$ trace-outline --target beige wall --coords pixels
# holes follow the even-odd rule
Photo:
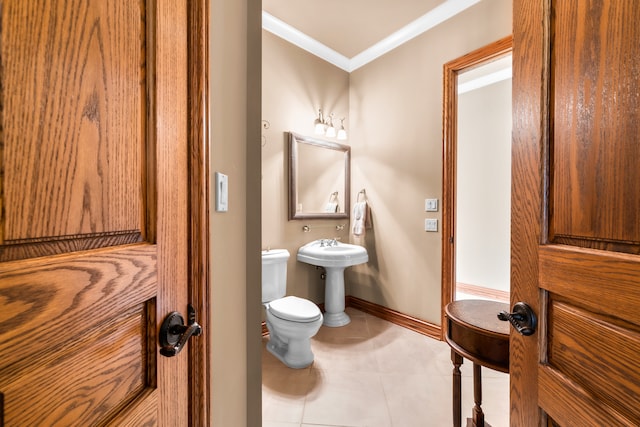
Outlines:
[[[286,248],[293,254],[288,264],[288,293],[324,302],[322,282],[314,268],[294,261],[297,248],[310,240],[336,235],[367,247],[371,258],[367,265],[350,268],[346,271],[347,293],[434,323],[440,324],[441,266],[441,233],[425,233],[423,219],[437,217],[440,221],[442,215],[424,212],[424,198],[442,198],[442,67],[444,63],[511,33],[511,2],[507,0],[482,2],[373,62],[349,74],[282,40],[267,32],[263,32],[263,118],[270,121],[271,127],[263,132],[267,140],[262,150],[263,177],[262,182],[262,248]],[[349,132],[348,144],[352,146],[352,204],[361,189],[365,188],[371,207],[374,227],[363,239],[350,236],[347,228],[338,233],[331,227],[345,221],[287,221],[286,140],[283,132],[290,130],[311,136],[313,131],[313,115],[319,106],[340,115],[348,109],[346,124]],[[308,223],[316,230],[302,234],[301,226]]]
[[[263,129],[262,166],[262,248],[283,248],[289,251],[287,290],[288,294],[306,298],[318,303],[324,302],[324,285],[320,277],[320,272],[313,267],[296,261],[296,254],[299,247],[314,239],[339,237],[344,240],[348,239],[348,220],[288,220],[288,141],[285,133],[291,131],[303,135],[317,137],[314,133],[314,120],[320,107],[326,114],[335,113],[336,117],[348,116],[349,104],[349,77],[348,73],[263,30],[262,97],[262,118],[270,123],[269,129]],[[301,230],[304,225],[310,225],[311,231],[306,233]],[[344,230],[338,232],[334,226],[345,224]],[[338,143],[335,138],[325,138]],[[329,198],[327,193],[323,198]]]
[[[213,0],[211,33],[211,109],[212,170],[229,174],[229,213],[212,213],[212,408],[214,425],[260,426],[260,248],[286,248],[293,254],[289,262],[288,292],[320,302],[325,299],[318,271],[295,261],[296,248],[313,239],[336,236],[349,241],[348,226],[340,233],[334,227],[346,221],[287,221],[286,147],[285,130],[312,136],[314,116],[320,106],[339,117],[345,114],[352,154],[352,202],[360,189],[365,188],[373,211],[374,228],[362,239],[350,239],[369,248],[370,263],[347,270],[348,293],[437,324],[440,320],[440,280],[441,234],[423,232],[424,218],[433,216],[424,212],[424,198],[441,197],[442,179],[442,64],[511,33],[511,2],[507,0],[484,1],[350,75],[263,31],[264,54],[262,88],[260,90],[259,1]],[[260,118],[270,121],[270,128],[262,130],[267,143],[260,149]],[[310,233],[302,233],[304,223],[313,227]]]
[[[510,292],[510,236],[511,158],[511,98],[512,79],[508,79],[459,95],[458,100],[457,166],[456,241],[456,278],[458,282]]]
[[[212,426],[248,426],[257,427],[261,425],[261,402],[260,255],[260,106],[261,18],[260,3],[247,0],[211,0],[210,43],[210,109],[211,179],[217,170],[229,176],[229,210],[225,213],[218,213],[211,209],[211,294],[212,381],[211,396]],[[211,185],[211,202],[215,201],[215,185]]]
[[[350,120],[353,167],[352,185],[355,192],[365,187],[373,214],[374,227],[366,236],[363,242],[370,254],[370,263],[346,271],[351,284],[347,293],[436,324],[440,324],[441,300],[441,232],[429,233],[424,231],[424,218],[438,218],[441,230],[441,213],[424,212],[424,198],[442,198],[442,75],[443,64],[511,33],[511,0],[490,0],[476,5],[351,74],[350,87]]]

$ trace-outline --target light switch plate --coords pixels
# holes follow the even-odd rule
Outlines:
[[[437,232],[438,230],[438,219],[425,219],[425,231],[432,232]]]
[[[432,212],[437,212],[438,210],[438,199],[425,199],[425,211]]]
[[[215,208],[217,212],[228,212],[228,176],[222,173],[216,172],[215,175],[216,188],[215,199]]]

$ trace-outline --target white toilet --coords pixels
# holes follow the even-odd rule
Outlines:
[[[270,335],[267,349],[287,366],[293,368],[303,368],[308,366],[314,361],[314,356],[311,350],[310,339],[317,333],[323,322],[323,316],[318,306],[308,300],[293,296],[286,296],[287,262],[290,255],[286,249],[273,249],[266,251],[262,251],[262,300],[266,313],[266,324]]]

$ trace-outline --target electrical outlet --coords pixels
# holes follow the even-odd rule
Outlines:
[[[425,219],[425,231],[432,232],[437,232],[438,230],[438,219]]]

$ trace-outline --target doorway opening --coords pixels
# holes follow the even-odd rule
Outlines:
[[[442,261],[442,334],[446,334],[444,307],[456,299],[488,299],[509,302],[510,228],[511,68],[512,37],[508,36],[444,65],[443,135],[443,226]]]

